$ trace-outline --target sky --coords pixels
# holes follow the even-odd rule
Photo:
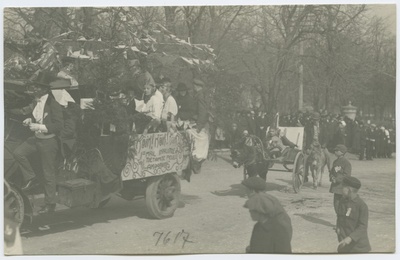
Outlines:
[[[372,15],[376,15],[381,17],[384,18],[388,27],[388,30],[394,34],[396,33],[396,5],[392,4],[388,5],[370,5],[370,12]]]

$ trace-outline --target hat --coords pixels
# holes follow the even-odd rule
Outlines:
[[[260,177],[254,176],[255,177],[250,177],[247,179],[243,181],[242,180],[242,185],[243,185],[250,189],[257,191],[262,191],[266,189],[266,182],[262,179]]]
[[[274,216],[277,210],[277,208],[274,201],[270,195],[263,193],[259,193],[252,196],[245,202],[244,207],[250,210],[250,211],[254,211],[258,212],[267,216]]]
[[[51,88],[50,83],[56,80],[56,79],[55,75],[49,72],[43,71],[42,72],[38,72],[40,73],[32,80],[28,81],[28,85],[36,85],[44,87]]]
[[[204,85],[205,85],[203,81],[199,79],[194,79],[193,82],[193,84],[199,86],[204,87]]]
[[[178,91],[186,91],[188,89],[185,83],[179,82],[177,88]]]
[[[348,186],[358,189],[360,189],[361,185],[361,183],[357,178],[349,176],[345,176],[345,178],[343,180],[343,184],[344,186]]]
[[[341,144],[337,145],[334,149],[334,151],[341,151],[343,154],[347,152],[347,147],[345,145]]]

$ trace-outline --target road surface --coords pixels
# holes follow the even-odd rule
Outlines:
[[[127,201],[115,196],[104,209],[90,209],[86,208],[68,209],[58,206],[55,215],[35,217],[33,224],[22,232],[24,253],[29,255],[42,254],[170,254],[189,253],[243,253],[249,242],[253,224],[249,214],[243,206],[246,199],[244,188],[240,183],[243,178],[241,169],[235,169],[229,164],[228,155],[220,155],[217,160],[205,162],[201,174],[193,175],[190,184],[182,180],[182,195],[180,205],[173,218],[161,220],[150,219],[143,199]],[[337,239],[333,229],[336,219],[333,208],[333,195],[328,192],[329,184],[327,171],[323,177],[323,186],[314,191],[311,182],[304,185],[300,194],[294,194],[291,185],[291,173],[282,171],[276,172],[270,171],[267,176],[268,192],[279,199],[291,217],[293,228],[292,248],[294,253],[335,253],[337,246]],[[369,207],[369,236],[373,252],[393,252],[395,248],[395,159],[377,159],[373,161],[358,161],[354,155],[348,155],[353,166],[353,175],[361,180],[362,187],[359,193]],[[273,167],[283,170],[281,164]]]

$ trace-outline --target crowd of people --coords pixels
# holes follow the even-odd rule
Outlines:
[[[314,132],[318,130],[318,136],[319,142],[323,148],[327,147],[329,151],[333,152],[334,147],[339,144],[346,145],[351,153],[359,154],[359,160],[373,160],[373,158],[391,158],[392,154],[395,150],[396,134],[393,128],[382,126],[378,126],[372,123],[367,119],[365,123],[360,119],[353,120],[345,116],[334,114],[329,114],[325,111],[317,112],[300,112],[293,114],[287,114],[279,117],[279,126],[288,127],[304,127],[304,140],[305,148],[309,148],[313,141]],[[238,142],[242,136],[243,131],[247,131],[250,135],[255,135],[263,139],[267,136],[267,131],[273,124],[271,119],[268,119],[265,112],[257,112],[252,110],[248,111],[239,111],[234,114],[232,123],[229,128],[218,124],[215,133],[214,140],[218,149],[225,148],[230,148],[234,144]]]
[[[326,113],[308,112],[304,113],[300,112],[295,115],[284,115],[279,118],[279,126],[304,127],[304,149],[326,149],[335,155],[336,159],[330,168],[329,177],[331,184],[329,192],[333,194],[333,209],[337,218],[335,229],[338,241],[337,253],[365,253],[370,251],[371,247],[368,236],[368,207],[358,194],[361,184],[360,180],[352,176],[352,164],[345,156],[349,151],[359,155],[359,160],[378,158],[391,158],[395,148],[395,132],[392,128],[387,129],[383,126],[378,127],[368,120],[365,125],[361,119],[352,120],[346,116],[334,115]],[[245,204],[245,208],[249,209],[252,220],[256,222],[250,240],[250,244],[245,250],[249,253],[291,253],[291,241],[293,231],[289,214],[284,209],[277,198],[265,192],[266,186],[265,179],[253,176],[242,182],[247,190],[248,199]],[[276,124],[268,122],[265,113],[256,113],[252,111],[236,112],[231,128],[225,133],[228,146],[232,147],[245,135],[250,134],[258,136],[261,140],[265,140],[269,154],[273,158],[275,149],[281,157],[290,148],[296,147],[293,143],[286,141],[284,135],[277,134]],[[216,140],[221,140],[221,132],[225,134],[223,130],[218,130]]]

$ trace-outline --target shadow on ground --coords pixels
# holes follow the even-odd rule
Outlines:
[[[133,201],[126,201],[120,198],[113,196],[110,202],[104,208],[94,209],[83,207],[79,207],[77,208],[56,210],[56,212],[51,214],[41,215],[34,216],[32,224],[24,224],[21,229],[21,235],[26,238],[37,237],[72,230],[79,229],[99,223],[109,223],[110,221],[132,217],[142,218],[151,220],[152,218],[148,212],[143,198],[134,199]]]
[[[333,224],[325,220],[314,217],[309,215],[303,214],[299,214],[295,213],[294,215],[302,217],[304,220],[317,224],[323,225],[329,227],[336,227]]]
[[[302,188],[312,189],[314,190],[313,186],[312,179],[307,182],[303,184]],[[293,185],[293,182],[291,178],[289,179],[275,179],[283,182],[284,182],[291,186]],[[323,184],[323,186],[324,186],[328,184]],[[319,186],[317,189],[320,188]]]
[[[230,186],[232,188],[228,190],[221,190],[210,192],[213,194],[219,196],[233,196],[246,197],[246,187],[241,184],[234,184]],[[266,186],[267,186],[266,191],[280,190],[286,187],[286,186],[273,183],[267,183]]]
[[[191,205],[196,204],[200,201],[200,197],[193,195],[181,194],[180,196],[180,200],[178,206],[178,208],[182,208],[185,207],[186,204]]]

